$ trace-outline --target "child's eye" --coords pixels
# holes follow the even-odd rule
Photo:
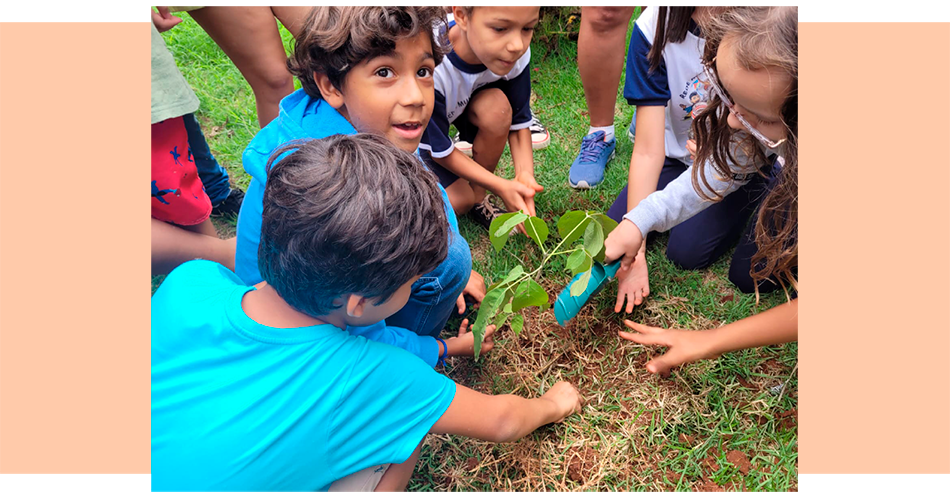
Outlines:
[[[394,72],[389,68],[379,68],[375,73],[375,75],[384,78],[388,78],[393,76]]]
[[[533,32],[535,29],[534,25],[529,27],[525,27],[524,30],[529,32]]]
[[[505,31],[506,29],[507,28],[499,27],[494,27],[490,28],[492,29],[496,32],[500,33]]]
[[[417,76],[422,77],[430,77],[434,74],[432,69],[427,67],[422,67],[424,68],[420,68],[417,72]]]

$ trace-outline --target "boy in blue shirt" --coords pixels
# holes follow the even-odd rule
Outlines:
[[[303,88],[282,99],[279,117],[259,131],[243,153],[243,167],[252,177],[238,221],[235,270],[245,283],[253,285],[262,279],[257,267],[263,194],[267,178],[265,164],[273,151],[290,140],[363,132],[381,135],[408,153],[416,150],[433,110],[433,73],[442,56],[433,40],[433,30],[445,22],[444,12],[436,7],[315,7],[297,39],[295,51],[288,64],[292,73],[300,79]],[[449,254],[442,264],[423,276],[414,284],[408,304],[400,311],[387,319],[386,325],[408,329],[420,335],[438,336],[455,307],[462,313],[465,308],[463,291],[479,302],[485,293],[484,279],[471,269],[471,255],[468,245],[458,232],[457,220],[444,193],[444,206],[451,228]],[[402,206],[390,206],[396,211]]]
[[[379,136],[339,136],[290,144],[275,151],[265,192],[259,267],[265,280],[255,287],[247,286],[234,273],[211,261],[188,261],[170,274],[152,298],[152,491],[326,490],[337,484],[339,489],[404,490],[426,433],[453,433],[497,442],[515,440],[545,424],[561,420],[580,409],[578,392],[566,382],[556,384],[540,398],[528,400],[514,395],[489,396],[456,384],[404,350],[349,334],[343,328],[379,322],[400,309],[410,298],[412,283],[443,261],[448,252],[448,225],[436,181],[413,155],[395,148]]]

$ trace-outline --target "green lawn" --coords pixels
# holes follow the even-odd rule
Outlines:
[[[668,490],[733,489],[783,491],[797,490],[797,344],[751,349],[681,367],[667,380],[645,372],[644,363],[661,351],[618,339],[624,317],[649,324],[694,329],[720,326],[767,309],[786,300],[783,293],[765,295],[757,307],[754,296],[739,293],[727,278],[731,252],[704,271],[683,271],[665,259],[666,235],[659,235],[648,251],[651,294],[630,316],[613,314],[616,285],[610,286],[564,328],[557,326],[552,311],[527,311],[525,328],[518,337],[505,328],[497,334],[496,348],[478,363],[468,359],[450,359],[446,373],[457,382],[484,392],[536,396],[559,379],[573,382],[588,401],[582,413],[561,423],[543,428],[515,443],[494,444],[453,436],[428,436],[409,490],[537,491],[542,490]],[[532,108],[553,135],[550,147],[535,153],[536,177],[546,190],[537,197],[537,213],[551,225],[567,210],[590,209],[605,212],[625,184],[632,147],[625,133],[634,109],[618,97],[616,126],[619,145],[601,186],[587,192],[570,189],[566,175],[588,125],[584,97],[576,65],[576,43],[564,32],[575,30],[577,21],[567,22],[569,8],[547,11],[532,46],[534,102]],[[163,35],[182,71],[202,102],[198,115],[213,152],[242,189],[250,182],[239,161],[243,150],[258,129],[253,92],[233,64],[195,22],[183,13],[184,22]],[[520,263],[532,268],[536,262],[526,237],[514,236],[502,252],[494,252],[484,229],[462,216],[460,230],[471,246],[475,267],[489,283]],[[553,296],[568,282],[563,259],[554,261],[541,283]],[[510,157],[504,154],[499,173],[511,177]],[[233,222],[218,222],[222,233],[233,233]],[[788,382],[781,397],[770,393],[770,388]],[[288,51],[293,38],[282,30]],[[162,281],[154,277],[153,289]]]

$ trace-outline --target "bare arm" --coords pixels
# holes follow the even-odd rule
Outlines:
[[[636,112],[636,136],[628,176],[627,211],[631,210],[643,199],[655,191],[665,159],[665,107],[659,106],[639,106]]]
[[[385,472],[378,483],[374,491],[379,492],[404,492],[411,477],[415,466],[419,459],[423,439],[409,458],[404,462],[400,464],[391,464]]]
[[[530,188],[535,192],[539,192],[544,189],[536,182],[534,174],[533,153],[531,138],[531,133],[529,127],[509,132],[509,143],[514,171],[514,180]],[[536,216],[534,195],[524,197],[528,215]]]
[[[455,396],[450,406],[429,433],[450,433],[493,442],[506,442],[516,440],[546,424],[560,421],[581,409],[581,400],[575,388],[567,382],[560,382],[552,386],[541,398],[527,399],[514,395],[486,395],[460,385],[457,386]]]
[[[639,333],[619,332],[622,338],[644,345],[659,345],[669,347],[665,354],[650,361],[647,365],[648,371],[665,375],[673,367],[698,360],[717,357],[724,353],[747,348],[785,343],[797,340],[798,322],[798,298],[761,313],[729,324],[718,329],[695,331],[671,329],[667,330],[638,324],[631,321],[625,321],[626,325]]]
[[[433,160],[443,167],[454,173],[460,177],[470,182],[489,190],[494,191],[501,189],[504,182],[509,181],[495,175],[467,156],[454,148],[449,155],[439,158],[433,157]]]

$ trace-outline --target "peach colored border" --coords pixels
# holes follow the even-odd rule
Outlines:
[[[800,320],[800,473],[950,473],[950,323],[947,306],[950,301],[950,208],[950,160],[946,150],[950,133],[950,24],[874,24],[806,23],[800,24],[800,278],[803,296]]]
[[[0,473],[150,473],[149,308],[149,205],[145,195],[149,178],[150,34],[146,23],[3,23],[0,27],[0,203],[0,333]]]
[[[835,24],[801,24],[801,280],[805,295],[801,319],[800,449],[802,473],[950,473],[950,336],[948,275],[950,271],[950,211],[947,204],[950,170],[947,152],[950,67],[950,24]],[[149,249],[148,204],[142,197],[148,174],[148,29],[145,23],[69,24],[0,24],[0,366],[0,473],[147,473],[149,469],[149,310],[146,282]]]

